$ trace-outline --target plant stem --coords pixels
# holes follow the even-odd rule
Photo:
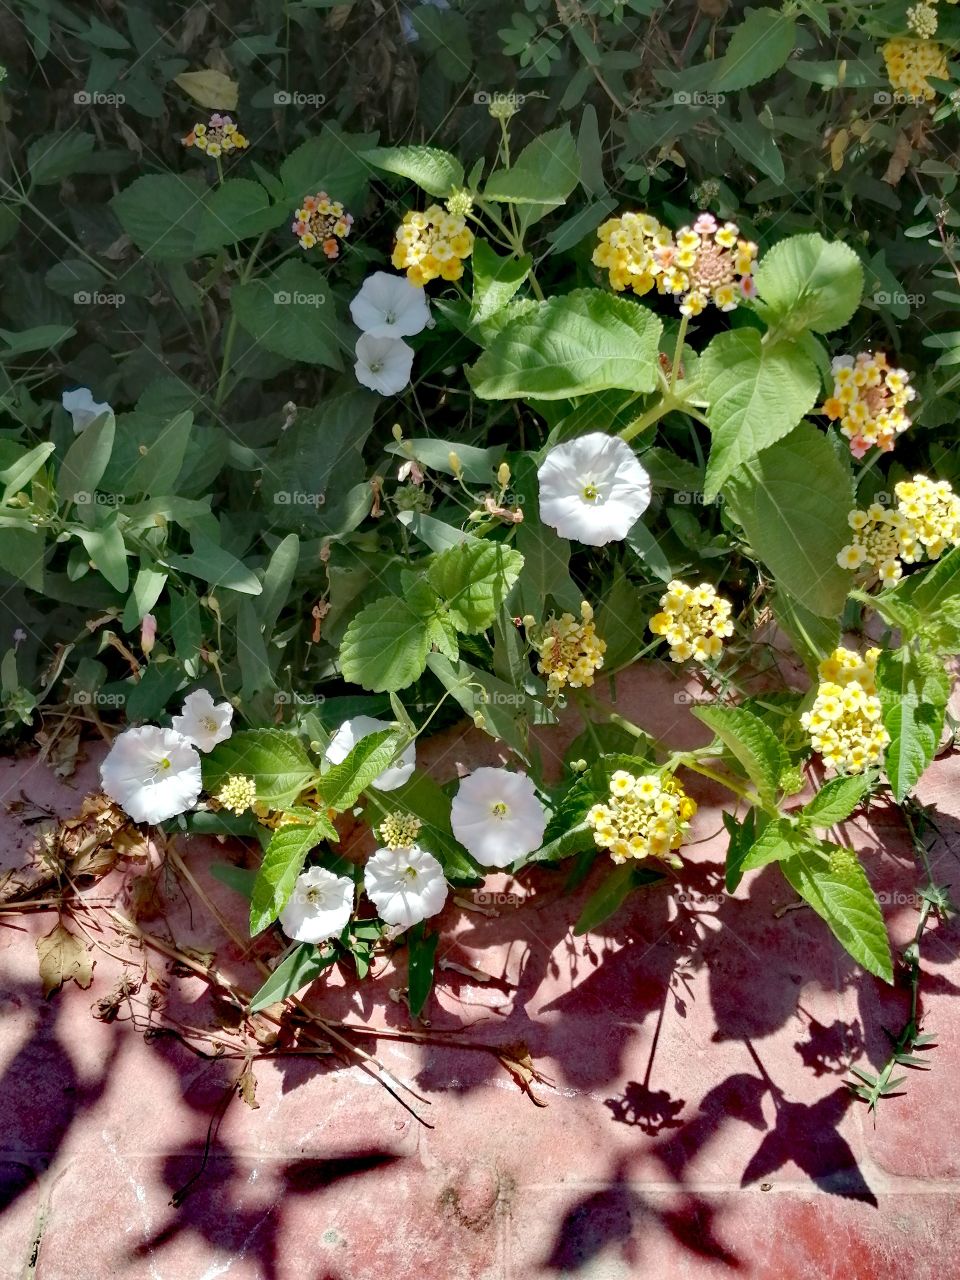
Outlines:
[[[214,404],[215,410],[220,408],[226,396],[226,386],[230,368],[230,363],[236,334],[237,320],[235,311],[232,309],[224,341],[224,346],[220,372]],[[239,283],[243,284],[248,281],[260,250],[266,238],[267,233],[263,232],[260,236],[251,253],[240,276]]]
[[[683,347],[689,321],[689,315],[683,314],[681,320],[677,337],[669,385],[670,392],[674,393],[678,379],[682,358]]]

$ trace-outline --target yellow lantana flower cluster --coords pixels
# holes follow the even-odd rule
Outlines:
[[[922,39],[927,40],[934,36],[937,30],[939,21],[937,10],[934,4],[926,3],[919,3],[908,8],[906,12],[907,26],[913,34]]]
[[[912,480],[899,482],[895,487],[896,507],[891,509],[875,502],[865,510],[855,509],[848,514],[848,522],[853,532],[853,539],[836,557],[842,567],[861,572],[866,579],[876,577],[882,586],[892,585],[902,577],[903,563],[912,564],[925,559],[938,560],[948,548],[960,545],[960,500],[946,480],[933,481],[922,475],[915,475]]]
[[[884,452],[892,451],[897,436],[912,424],[905,411],[906,405],[915,398],[916,393],[905,370],[891,367],[883,353],[860,352],[855,356],[836,357],[832,363],[834,386],[832,395],[824,402],[823,411],[829,418],[840,421],[840,431],[849,439],[851,452],[858,460],[873,446]]]
[[[860,773],[868,766],[879,763],[890,738],[882,723],[882,707],[876,692],[875,671],[880,649],[868,649],[862,658],[855,651],[839,647],[817,667],[820,681],[812,709],[801,715],[801,724],[810,735],[813,749],[819,753],[827,766],[849,773]]]
[[[594,673],[602,667],[607,643],[596,634],[592,606],[584,600],[581,605],[581,618],[579,622],[571,613],[565,613],[558,619],[550,618],[543,627],[530,633],[530,639],[539,655],[537,669],[542,674],[546,674],[548,692],[555,695],[565,687],[590,687],[594,682]]]
[[[396,243],[392,257],[393,267],[405,270],[409,282],[420,287],[438,277],[450,281],[458,280],[463,275],[463,261],[472,254],[474,237],[461,214],[455,214],[434,203],[422,212],[410,211],[404,215],[403,221],[396,234]]]
[[[608,802],[594,804],[586,815],[586,823],[593,829],[595,844],[608,850],[614,863],[623,863],[629,858],[642,859],[648,856],[659,857],[679,866],[679,859],[671,856],[671,851],[679,848],[697,807],[695,801],[687,795],[674,777],[662,778],[654,774],[636,776],[624,770],[617,770],[610,779]]]
[[[603,223],[598,232],[599,242],[593,254],[593,263],[607,271],[611,286],[619,292],[628,288],[641,296],[655,286],[660,294],[669,294],[680,300],[680,312],[691,317],[700,314],[711,302],[722,311],[732,311],[742,299],[756,294],[753,278],[758,246],[740,237],[738,225],[728,221],[721,226],[711,213],[701,213],[692,226],[682,227],[675,235],[649,214],[627,213]]]
[[[422,821],[414,815],[398,810],[386,815],[379,824],[378,833],[385,847],[389,849],[408,848],[415,844],[422,828]]]
[[[692,587],[678,580],[672,580],[660,601],[661,611],[650,619],[649,628],[656,635],[665,637],[670,646],[670,658],[675,662],[682,662],[693,656],[699,661],[719,657],[722,651],[723,639],[733,634],[733,624],[730,618],[732,607],[731,602],[719,596],[710,584],[702,584]]]
[[[230,116],[214,113],[207,124],[196,123],[190,133],[181,140],[185,147],[194,147],[214,159],[233,151],[249,148],[249,140],[239,132],[235,123]]]
[[[214,798],[219,805],[239,816],[254,806],[257,798],[256,784],[252,778],[246,775],[229,775],[224,782]]]
[[[928,76],[946,80],[949,76],[944,50],[941,45],[928,39],[913,39],[898,37],[885,43],[881,49],[891,87],[898,93],[920,101],[933,101],[937,92],[928,81]]]

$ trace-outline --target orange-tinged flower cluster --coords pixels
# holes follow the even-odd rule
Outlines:
[[[214,113],[207,124],[196,123],[190,133],[181,140],[185,147],[194,147],[212,158],[216,159],[235,150],[242,150],[248,148],[249,140],[239,132],[235,123],[230,116]]]
[[[896,91],[919,101],[933,101],[937,92],[928,81],[927,76],[945,80],[950,79],[944,49],[939,43],[924,39],[920,40],[898,37],[885,43],[881,49],[891,87]]]
[[[339,256],[341,241],[347,239],[354,220],[352,215],[345,212],[343,204],[339,201],[331,199],[326,192],[322,191],[314,195],[305,196],[301,208],[297,208],[292,229],[299,239],[301,247],[306,251],[320,244],[326,257],[332,260]]]
[[[593,686],[595,672],[602,667],[606,645],[605,641],[597,636],[593,619],[593,609],[585,600],[581,605],[581,618],[579,622],[571,613],[565,613],[558,619],[551,619],[532,639],[539,656],[537,668],[540,673],[547,675],[548,692],[555,694],[567,686],[576,688]]]
[[[852,455],[859,459],[873,446],[884,452],[892,451],[897,436],[912,424],[905,411],[906,405],[915,398],[916,393],[905,370],[891,367],[883,353],[860,352],[855,356],[836,357],[832,363],[834,385],[832,395],[824,402],[823,411],[830,419],[839,420],[841,432],[848,438]]]
[[[679,866],[679,859],[671,856],[671,851],[679,848],[697,809],[696,802],[686,794],[674,777],[662,778],[654,773],[637,776],[620,769],[611,776],[607,802],[594,804],[586,815],[587,825],[593,830],[595,844],[608,850],[615,863],[655,856]]]
[[[922,475],[915,475],[912,480],[899,482],[895,487],[896,507],[890,508],[874,502],[865,510],[855,509],[848,514],[848,522],[853,532],[853,539],[837,556],[838,564],[859,573],[868,580],[876,578],[882,586],[892,585],[902,577],[903,563],[912,564],[926,559],[937,560],[950,548],[960,544],[960,500],[947,481],[933,481]]]
[[[474,236],[467,226],[465,217],[434,204],[422,212],[410,211],[405,215],[396,235],[396,243],[392,257],[392,265],[399,270],[404,270],[411,284],[421,286],[438,277],[448,281],[458,280],[463,275],[463,262],[473,252]]]
[[[875,670],[880,649],[870,648],[862,658],[854,651],[839,646],[818,668],[820,682],[812,708],[801,716],[801,724],[810,735],[813,749],[821,755],[826,765],[850,773],[860,773],[868,766],[879,763],[890,738],[882,722],[882,707],[876,692]]]
[[[731,618],[732,607],[731,602],[721,597],[711,585],[703,584],[693,587],[674,579],[660,600],[661,611],[651,618],[649,628],[656,635],[665,637],[670,646],[670,658],[675,662],[682,662],[693,656],[699,661],[720,657],[724,639],[734,634]]]
[[[601,225],[598,232],[599,242],[593,254],[593,263],[607,271],[611,286],[618,291],[631,290],[641,296],[656,286],[659,293],[672,295],[680,301],[680,312],[691,317],[699,314],[711,303],[723,311],[733,310],[742,299],[756,295],[753,273],[756,263],[757,245],[740,237],[738,225],[730,221],[720,225],[711,213],[701,213],[692,226],[683,226],[675,235],[649,214],[628,212]]]

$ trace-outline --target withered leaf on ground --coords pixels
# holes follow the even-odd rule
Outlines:
[[[37,939],[36,944],[39,961],[39,969],[45,999],[49,997],[60,989],[66,981],[74,980],[79,987],[86,989],[91,985],[95,961],[84,940],[58,922],[49,933]]]
[[[242,1072],[237,1081],[237,1089],[242,1100],[252,1109],[259,1109],[260,1105],[256,1098],[257,1082],[252,1063],[248,1060]]]
[[[496,1054],[499,1059],[536,1106],[544,1107],[549,1104],[536,1096],[531,1087],[534,1081],[551,1086],[552,1082],[535,1067],[529,1051],[523,1042],[501,1047]]]

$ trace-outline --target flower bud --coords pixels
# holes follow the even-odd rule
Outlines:
[[[505,461],[500,464],[497,473],[497,481],[501,488],[505,488],[509,484],[511,477],[511,473],[509,465]]]
[[[460,459],[455,451],[450,451],[448,455],[448,463],[455,477],[460,478],[462,470]]]

